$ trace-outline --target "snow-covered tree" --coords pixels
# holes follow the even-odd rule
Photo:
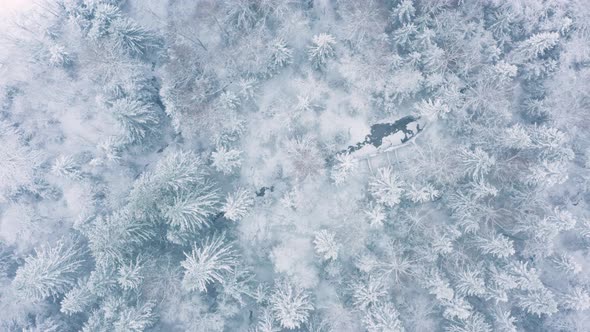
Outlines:
[[[167,218],[167,222],[173,227],[177,227],[182,230],[194,231],[208,226],[209,222],[209,217],[215,214],[218,210],[219,196],[209,185],[201,190],[202,195],[194,194],[182,194],[178,197],[175,197],[171,205],[165,208],[164,216]]]
[[[0,137],[4,143],[0,148],[0,178],[3,178],[0,182],[0,199],[4,199],[13,192],[22,186],[27,186],[32,184],[35,176],[35,170],[39,165],[41,161],[38,154],[22,143],[21,133],[15,128],[4,122],[0,122]]]
[[[240,167],[241,163],[240,156],[242,152],[238,150],[234,149],[227,149],[223,146],[219,146],[211,155],[212,163],[213,167],[217,170],[227,175],[233,173],[235,169]]]
[[[35,254],[27,257],[23,266],[19,268],[13,281],[13,285],[23,297],[36,300],[41,300],[48,297],[55,297],[66,292],[74,285],[83,265],[84,261],[83,253],[79,246],[70,244],[63,240],[58,240],[55,244],[42,246],[36,249]]]
[[[555,46],[559,41],[559,34],[555,32],[542,32],[533,35],[526,40],[522,42],[519,46],[517,50],[519,56],[524,60],[530,60],[537,56],[541,55]]]
[[[404,184],[400,177],[395,173],[391,167],[379,168],[376,174],[371,179],[369,183],[369,190],[371,194],[376,200],[378,202],[389,207],[393,207],[400,203],[404,192],[403,186]]]
[[[80,280],[76,286],[66,293],[63,299],[60,304],[61,308],[60,307],[61,312],[68,314],[72,314],[84,312],[87,312],[92,305],[94,305],[97,299],[97,296],[91,292],[87,285],[88,280],[89,279],[85,278]]]
[[[499,234],[493,234],[490,236],[478,237],[477,244],[482,253],[486,254],[490,254],[496,257],[501,258],[506,258],[510,256],[514,255],[515,251],[513,241],[503,235]]]
[[[399,314],[395,308],[391,303],[387,302],[386,303],[377,305],[370,308],[363,319],[363,322],[369,332],[403,332],[405,330],[399,318]]]
[[[286,66],[292,62],[293,54],[292,50],[288,47],[286,43],[281,37],[270,44],[270,62],[269,66],[271,70],[275,71],[281,68]]]
[[[73,156],[67,155],[62,155],[57,158],[54,162],[52,166],[52,171],[54,174],[75,180],[80,180],[82,177],[80,167]]]
[[[459,152],[460,163],[465,173],[466,174],[473,177],[474,179],[478,179],[489,173],[492,169],[496,163],[495,157],[491,156],[482,149],[478,147],[473,150],[462,148]]]
[[[181,264],[185,271],[182,283],[183,287],[188,291],[198,291],[202,292],[206,291],[208,284],[215,282],[223,282],[224,278],[224,273],[228,273],[234,268],[237,263],[237,258],[236,253],[232,246],[225,243],[225,237],[222,235],[206,239],[201,245],[195,245],[190,253],[185,253],[186,258]]]
[[[527,312],[531,314],[539,316],[546,315],[552,315],[558,311],[557,304],[554,294],[549,290],[543,287],[537,290],[530,291],[525,293],[518,297],[518,304]]]
[[[358,166],[358,161],[351,154],[347,153],[338,154],[335,158],[335,164],[331,173],[331,177],[336,184],[342,184],[357,170]]]
[[[124,98],[113,101],[111,108],[113,111],[113,115],[123,129],[126,140],[131,143],[139,142],[157,131],[157,126],[160,121],[159,117],[153,106],[144,104],[139,101],[127,98]]]
[[[561,300],[563,306],[569,309],[574,310],[582,311],[586,310],[590,308],[590,295],[587,290],[586,290],[581,287],[576,287],[570,291],[563,296]]]
[[[294,329],[298,328],[304,323],[308,321],[310,314],[314,309],[309,293],[305,290],[284,280],[277,283],[273,292],[269,300],[274,317],[284,329]]]
[[[239,221],[243,218],[249,213],[252,208],[254,204],[254,198],[252,192],[244,188],[238,188],[235,192],[229,193],[224,204],[222,208],[224,215],[227,219],[234,221]]]
[[[314,243],[316,253],[321,256],[325,260],[335,260],[338,256],[339,244],[336,242],[334,234],[331,233],[326,230],[320,230],[322,231],[316,232],[313,243]]]
[[[332,35],[324,33],[319,34],[314,36],[311,44],[313,45],[309,46],[308,52],[309,58],[312,64],[315,68],[319,69],[323,68],[326,64],[328,59],[335,56],[335,49],[336,39]]]
[[[109,32],[112,36],[115,46],[125,52],[127,52],[132,55],[143,55],[151,48],[159,46],[158,38],[151,32],[130,19],[124,18],[119,19],[113,20],[109,26]]]

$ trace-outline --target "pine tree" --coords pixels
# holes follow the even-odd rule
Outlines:
[[[494,320],[493,326],[497,330],[503,332],[516,332],[518,331],[515,325],[516,320],[511,314],[510,310],[506,310],[498,306],[492,313]]]
[[[222,208],[225,217],[230,220],[235,221],[239,221],[245,217],[249,213],[252,208],[254,204],[254,198],[252,192],[244,188],[239,188],[234,192],[227,195],[226,201]]]
[[[369,332],[403,332],[405,330],[399,318],[399,314],[393,305],[386,301],[385,303],[374,306],[368,309],[366,314],[363,319],[363,323]]]
[[[40,300],[50,297],[55,297],[66,292],[74,285],[84,263],[83,254],[82,250],[78,247],[65,242],[64,240],[58,240],[53,246],[45,245],[40,247],[35,250],[35,255],[28,256],[25,260],[25,264],[19,268],[13,281],[13,285],[22,296],[36,300]]]
[[[185,271],[182,283],[184,288],[188,291],[198,291],[202,292],[206,291],[207,285],[213,282],[223,282],[224,278],[224,273],[230,273],[237,263],[236,253],[231,245],[224,244],[225,238],[223,234],[219,236],[211,237],[206,240],[199,246],[193,246],[191,253],[185,253],[186,258],[181,264]]]
[[[204,183],[205,176],[207,173],[205,169],[201,158],[191,152],[179,151],[172,153],[159,161],[151,176],[156,184],[163,189],[178,192],[187,191],[196,185]]]
[[[377,229],[382,228],[384,223],[386,219],[386,215],[383,206],[380,204],[374,204],[370,202],[367,208],[363,211],[368,221],[369,225],[373,228]]]
[[[118,277],[117,281],[121,288],[125,290],[129,290],[138,289],[142,283],[144,278],[144,268],[143,263],[141,258],[136,258],[135,261],[124,263],[118,268]]]
[[[552,264],[559,270],[569,275],[576,275],[582,271],[582,267],[571,255],[565,254],[559,254],[551,259]]]
[[[123,129],[124,131],[126,141],[130,143],[137,143],[141,142],[150,135],[157,133],[157,126],[160,122],[160,119],[153,106],[144,104],[139,101],[128,98],[123,98],[113,101],[111,107],[114,116]]]
[[[73,180],[81,180],[83,176],[82,177],[80,166],[76,161],[74,157],[69,155],[61,155],[55,160],[52,166],[52,172],[57,175],[72,179]]]
[[[505,129],[502,138],[502,142],[506,147],[516,149],[524,149],[528,148],[532,146],[532,141],[530,136],[525,127],[519,124],[513,126]]]
[[[339,246],[336,241],[334,235],[326,230],[320,230],[322,231],[316,232],[315,237],[313,242],[315,246],[315,250],[317,254],[321,256],[323,260],[333,260],[337,259],[338,255]]]
[[[392,18],[400,24],[409,23],[416,14],[416,10],[413,4],[413,0],[403,0],[394,8],[391,14]]]
[[[174,198],[172,204],[164,208],[164,215],[170,225],[184,231],[189,231],[193,232],[209,225],[209,217],[214,215],[218,211],[219,199],[217,192],[210,186],[206,186],[203,188],[199,188],[199,192],[188,194],[182,194]]]
[[[369,191],[376,200],[377,202],[390,207],[393,207],[400,203],[404,191],[403,187],[404,183],[397,174],[394,173],[391,167],[379,168],[377,174],[370,179],[369,186]]]
[[[557,304],[553,293],[547,289],[543,287],[532,291],[527,292],[523,294],[518,297],[518,302],[519,306],[529,313],[535,315],[539,316],[546,315],[551,315],[558,312]]]
[[[491,171],[493,167],[496,163],[495,157],[491,156],[482,149],[477,147],[473,150],[471,150],[466,148],[462,148],[459,152],[460,163],[466,174],[476,179],[480,179]]]
[[[455,297],[448,300],[444,298],[441,302],[444,308],[443,317],[450,320],[457,319],[465,321],[473,315],[473,309],[470,303],[463,298],[459,296],[455,295]]]
[[[279,70],[279,69],[288,65],[292,62],[293,55],[292,50],[288,48],[286,43],[281,37],[270,44],[270,57],[269,62],[270,62],[269,66],[270,70],[275,71]]]
[[[433,201],[440,197],[440,192],[436,189],[429,183],[422,186],[418,186],[414,184],[410,185],[405,194],[409,200],[415,203],[424,203],[428,202]]]
[[[298,328],[304,323],[308,321],[310,313],[314,308],[311,302],[310,296],[307,291],[304,290],[283,280],[278,282],[271,296],[270,301],[271,309],[275,318],[284,329],[294,329]]]
[[[352,286],[353,292],[352,296],[354,305],[360,310],[364,310],[373,305],[380,303],[381,299],[387,295],[387,291],[384,286],[382,281],[376,278],[369,278],[368,280],[355,282]]]
[[[126,210],[121,210],[109,216],[100,217],[95,220],[85,232],[88,239],[92,255],[99,264],[111,264],[115,262],[120,262],[133,253],[136,248],[155,237],[155,231],[151,225],[144,221],[135,221]]]
[[[335,164],[331,173],[331,177],[337,185],[342,184],[357,170],[358,166],[358,161],[351,154],[347,153],[340,153],[335,158]]]
[[[329,34],[321,33],[313,37],[312,45],[309,47],[308,54],[313,67],[317,69],[321,69],[327,64],[327,60],[335,55],[335,51],[334,47],[336,43],[336,39]]]
[[[125,306],[122,311],[118,313],[119,316],[116,322],[114,322],[114,332],[142,332],[153,325],[156,320],[156,316],[153,310],[156,304],[151,302],[147,302],[140,306]]]
[[[234,149],[227,149],[222,146],[218,146],[216,151],[212,153],[211,157],[213,166],[216,170],[221,172],[226,175],[231,174],[238,168],[241,166],[241,159],[240,157],[242,152],[238,150]]]
[[[112,21],[109,27],[109,32],[113,38],[114,44],[117,48],[132,55],[137,56],[145,55],[148,50],[159,46],[159,42],[156,36],[150,31],[142,27],[138,24],[130,19],[126,18],[122,18]]]
[[[3,143],[0,147],[0,180],[0,200],[3,200],[19,188],[28,186],[32,184],[36,174],[35,170],[39,166],[41,161],[38,154],[25,145],[22,139],[22,133],[14,127],[3,121],[0,121],[0,138]]]
[[[506,258],[511,256],[515,254],[515,250],[514,248],[513,241],[507,237],[501,234],[495,234],[495,233],[490,236],[482,237],[478,237],[476,240],[478,246],[482,253],[486,254],[490,254],[498,258]]]
[[[79,280],[76,286],[66,293],[60,305],[60,311],[69,315],[83,312],[87,312],[92,305],[94,305],[97,300],[96,295],[91,292],[87,285],[88,281],[88,278],[84,278]]]
[[[445,332],[492,332],[492,326],[486,322],[484,316],[479,313],[475,313],[470,316],[460,324],[454,324],[450,326],[445,328]]]
[[[582,311],[586,310],[590,308],[590,295],[587,290],[581,287],[576,287],[564,294],[560,302],[565,308],[573,310]]]
[[[512,261],[508,266],[508,273],[515,279],[513,279],[516,285],[519,289],[532,291],[534,290],[543,289],[544,287],[535,268],[529,267],[528,262],[518,261]]]
[[[544,53],[552,48],[556,46],[559,41],[559,34],[555,32],[541,32],[531,36],[520,44],[517,50],[519,57],[524,61],[531,60],[536,57]]]
[[[467,268],[463,269],[456,273],[455,289],[457,293],[462,296],[476,296],[480,297],[486,294],[486,290],[485,283],[479,271],[477,269]]]

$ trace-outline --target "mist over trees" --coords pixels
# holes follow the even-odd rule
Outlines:
[[[0,331],[109,331],[388,332],[589,331],[590,319],[590,8],[584,0],[218,0],[39,0],[24,11],[1,13],[0,35]]]

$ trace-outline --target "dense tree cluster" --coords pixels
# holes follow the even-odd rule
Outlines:
[[[590,327],[590,137],[588,112],[590,89],[590,10],[584,0],[459,1],[455,0],[157,0],[42,0],[0,25],[0,331],[306,331],[311,332],[384,331],[587,331]],[[375,123],[390,123],[410,115],[427,125],[395,150],[362,157],[346,147],[362,141]]]

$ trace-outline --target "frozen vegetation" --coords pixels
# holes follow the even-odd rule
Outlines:
[[[9,0],[0,14],[0,331],[39,332],[239,331],[250,332],[393,332],[590,331],[590,7],[587,0],[45,0],[25,1]]]

